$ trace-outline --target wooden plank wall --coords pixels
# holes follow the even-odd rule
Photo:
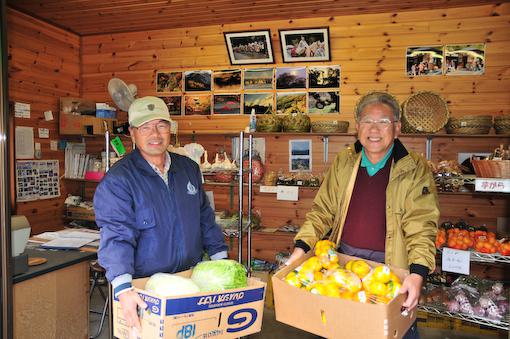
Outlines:
[[[33,127],[35,142],[41,143],[42,155],[43,159],[57,159],[60,163],[60,176],[64,174],[64,151],[50,151],[50,140],[59,140],[58,127],[59,97],[64,96],[79,97],[80,82],[80,40],[78,36],[55,27],[8,8],[7,15],[7,34],[9,61],[8,65],[9,79],[9,100],[13,102],[31,103],[31,119],[15,118],[15,125]],[[61,180],[61,198],[18,203],[15,213],[26,215],[30,222],[34,234],[44,231],[62,228],[63,202],[67,194],[65,183]],[[49,139],[39,139],[37,128],[49,128]],[[44,112],[49,110],[53,112],[54,120],[47,122],[44,118]]]
[[[317,119],[338,119],[352,121],[353,108],[361,95],[371,90],[382,90],[391,92],[401,101],[417,91],[430,90],[440,93],[447,101],[453,116],[484,114],[498,115],[510,112],[510,96],[507,90],[510,84],[510,42],[509,27],[510,3],[496,3],[482,6],[407,12],[255,22],[240,24],[221,25],[89,36],[83,37],[82,51],[83,69],[83,93],[89,98],[100,101],[110,101],[106,88],[108,80],[114,75],[138,86],[140,96],[157,94],[154,79],[157,70],[192,70],[236,68],[230,65],[222,32],[264,29],[271,29],[276,65],[268,66],[290,66],[294,64],[282,64],[281,49],[278,34],[279,29],[329,26],[330,31],[332,60],[329,64],[340,64],[342,69],[341,100],[341,113],[313,117]],[[486,74],[479,76],[446,76],[409,78],[405,73],[405,53],[408,46],[475,43],[486,42]],[[238,131],[246,126],[248,116],[185,117],[180,125],[181,131]],[[295,63],[296,66],[318,65],[316,63]]]

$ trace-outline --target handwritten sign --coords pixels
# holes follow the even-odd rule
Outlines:
[[[295,186],[277,186],[277,200],[294,201],[298,201],[298,197],[299,187]]]
[[[496,192],[501,192],[510,193],[510,179],[500,178],[476,178],[475,183],[475,191]]]
[[[457,250],[445,247],[444,246],[442,254],[442,270],[445,271],[467,275],[469,275],[470,271],[470,251]]]

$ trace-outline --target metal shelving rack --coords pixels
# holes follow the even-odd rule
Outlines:
[[[510,327],[509,316],[507,315],[506,319],[500,321],[487,319],[487,318],[464,314],[462,313],[452,312],[436,307],[428,305],[419,305],[417,309],[433,314],[446,316],[462,320],[471,322],[490,327],[504,330],[508,331]]]

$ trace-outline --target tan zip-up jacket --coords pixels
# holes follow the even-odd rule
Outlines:
[[[437,193],[432,174],[424,158],[412,152],[408,152],[400,141],[396,138],[393,154],[389,180],[386,192],[386,224],[385,263],[394,266],[406,269],[412,264],[418,264],[426,267],[432,272],[435,267],[435,242],[439,212]],[[361,144],[358,142],[339,153],[325,176],[324,180],[313,202],[312,210],[306,215],[306,219],[295,239],[303,241],[311,248],[331,230],[330,239],[339,245],[344,222],[361,157]],[[370,213],[370,206],[367,206],[367,213]]]

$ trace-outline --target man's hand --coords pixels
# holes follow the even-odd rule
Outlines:
[[[135,327],[141,334],[141,326],[139,318],[137,312],[137,306],[139,306],[143,309],[147,309],[147,305],[134,290],[130,290],[117,295],[120,302],[122,311],[127,323],[128,327]]]
[[[401,288],[400,289],[400,293],[403,294],[408,293],[407,298],[402,306],[406,308],[407,310],[411,311],[417,306],[418,302],[420,296],[423,279],[421,275],[414,273],[412,273],[405,278]]]
[[[304,250],[298,247],[296,247],[291,255],[285,264],[287,266],[291,264],[295,261],[302,257],[305,253]]]

